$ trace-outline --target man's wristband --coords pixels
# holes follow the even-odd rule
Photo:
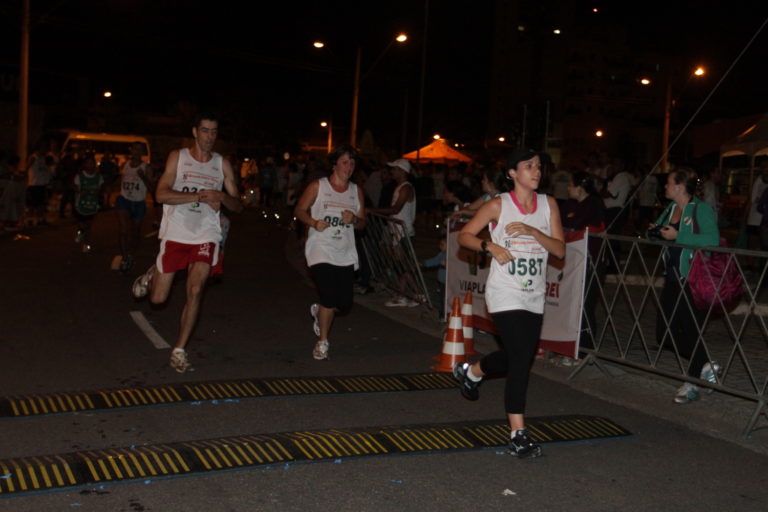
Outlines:
[[[486,240],[482,240],[481,243],[481,250],[484,252],[488,252],[488,241]]]

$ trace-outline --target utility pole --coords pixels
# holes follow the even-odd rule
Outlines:
[[[665,97],[665,103],[664,118],[662,138],[662,151],[661,165],[660,173],[666,173],[668,169],[668,156],[669,148],[670,126],[671,109],[672,107],[671,78],[668,73],[667,79]]]
[[[21,47],[20,64],[19,87],[19,103],[18,138],[17,152],[19,159],[20,165],[26,166],[28,145],[28,115],[29,93],[29,46],[30,24],[30,0],[23,0],[23,7],[21,33]]]
[[[360,89],[361,48],[359,46],[357,49],[353,89],[353,95],[352,116],[351,125],[350,144],[353,148],[356,147],[356,138],[358,114],[359,93]]]
[[[426,66],[427,44],[429,9],[429,0],[425,0],[424,29],[423,35],[421,67],[420,88],[417,133],[417,150],[416,161],[418,167],[420,158],[420,149],[422,145],[423,111],[424,104],[425,84]]]

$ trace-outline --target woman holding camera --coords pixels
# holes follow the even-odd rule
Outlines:
[[[688,375],[715,383],[719,365],[709,360],[702,342],[695,350],[705,313],[695,308],[690,289],[686,282],[694,254],[694,249],[669,246],[663,255],[665,266],[665,283],[661,293],[659,310],[656,321],[656,335],[658,344],[663,348],[668,339],[673,342],[681,356],[690,359]],[[665,189],[665,197],[671,201],[654,224],[649,227],[649,236],[655,236],[678,244],[702,247],[719,245],[719,233],[713,209],[694,195],[698,180],[694,170],[680,169],[669,174]],[[678,404],[688,403],[699,398],[699,387],[686,381],[677,391],[674,400]],[[679,297],[682,292],[686,297]]]

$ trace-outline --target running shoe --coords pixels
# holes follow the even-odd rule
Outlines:
[[[310,312],[314,322],[313,325],[313,331],[316,336],[320,336],[320,329],[318,316],[319,310],[320,305],[317,303],[313,303],[310,308]]]
[[[76,234],[76,236],[74,240],[75,244],[79,244],[78,245],[83,242],[85,234],[82,230],[78,230]]]
[[[408,297],[399,296],[385,302],[385,307],[415,307],[419,305],[419,303],[407,298]]]
[[[700,374],[700,378],[713,384],[717,384],[722,371],[722,366],[718,363],[713,361],[705,363]],[[704,393],[709,394],[713,393],[713,388],[704,388]]]
[[[468,373],[470,367],[470,363],[455,363],[452,373],[454,378],[459,382],[462,396],[468,400],[475,401],[479,398],[479,388],[480,381],[474,381],[469,378]]]
[[[135,298],[142,298],[146,296],[149,288],[149,284],[153,277],[156,269],[155,265],[152,265],[145,273],[136,278],[132,286],[132,293]]]
[[[688,382],[686,382],[678,389],[674,398],[674,402],[680,404],[686,404],[699,399],[699,390],[698,386]]]
[[[322,340],[317,342],[313,350],[313,358],[316,360],[327,360],[328,356],[329,342],[324,340]]]
[[[83,253],[87,253],[91,252],[92,248],[93,247],[89,244],[83,244],[82,249],[82,251]]]
[[[508,445],[509,453],[520,458],[534,458],[542,455],[542,451],[541,446],[533,441],[525,429],[521,429],[516,431],[514,436],[509,440]]]
[[[187,371],[193,371],[192,367],[187,358],[187,354],[185,350],[180,348],[174,348],[172,351],[169,363],[170,366],[179,373],[183,373]]]

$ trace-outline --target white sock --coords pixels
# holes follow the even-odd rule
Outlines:
[[[482,377],[476,377],[472,372],[472,366],[470,366],[467,371],[467,376],[471,381],[476,382],[480,382],[482,379]]]

